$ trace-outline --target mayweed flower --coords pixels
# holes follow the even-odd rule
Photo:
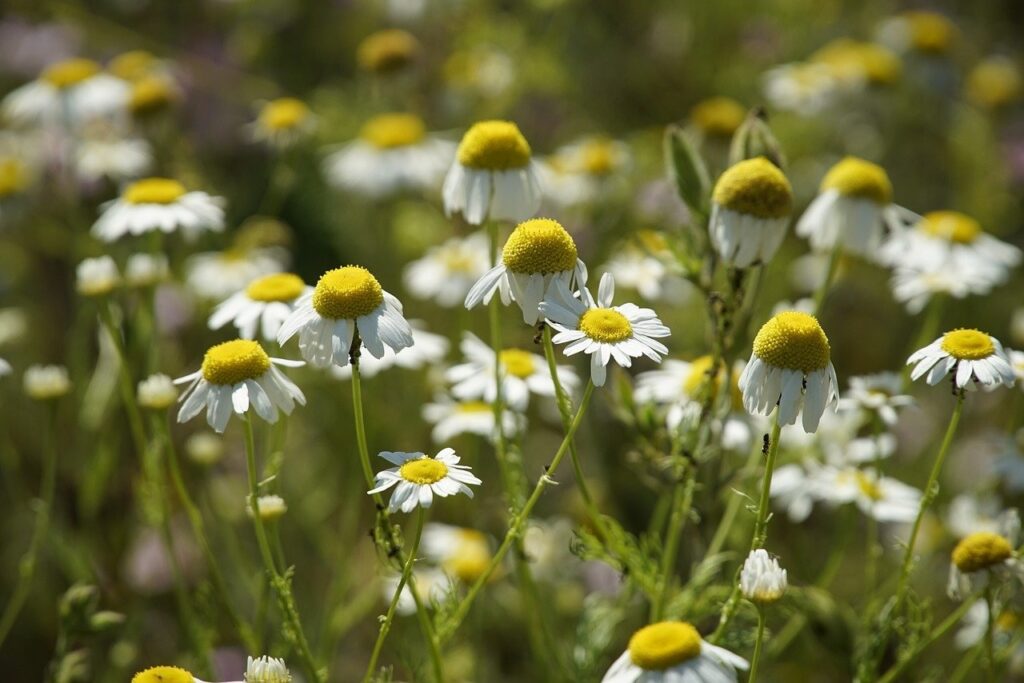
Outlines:
[[[76,269],[76,289],[82,296],[93,297],[103,296],[112,292],[121,282],[121,277],[116,264],[110,256],[105,255],[98,257],[85,259],[79,263]]]
[[[555,344],[567,344],[564,353],[568,356],[583,352],[591,356],[591,380],[595,386],[603,386],[606,379],[606,366],[611,359],[623,367],[630,367],[632,358],[647,357],[658,363],[669,350],[656,339],[670,336],[670,331],[651,309],[642,308],[630,303],[613,306],[614,280],[607,272],[601,279],[597,300],[583,287],[578,299],[562,281],[557,282],[552,294],[541,303],[540,310],[556,333],[552,340]]]
[[[182,97],[179,87],[167,73],[152,73],[132,82],[128,104],[128,108],[132,115],[138,118],[146,118],[157,114],[171,107]]]
[[[936,270],[924,270],[920,268],[895,266],[890,283],[893,298],[904,305],[909,313],[913,315],[920,313],[935,295],[946,295],[959,299],[972,295],[986,295],[996,283],[991,277],[991,273],[976,270],[960,271],[948,269],[941,264],[935,264]]]
[[[238,330],[239,336],[244,339],[254,339],[259,328],[261,338],[268,341],[274,341],[284,321],[292,314],[296,300],[312,291],[299,276],[289,273],[277,273],[264,276],[252,282],[243,290],[231,296],[216,307],[208,320],[208,325],[211,330],[219,329],[231,322]]]
[[[286,513],[288,508],[286,502],[281,496],[272,494],[257,497],[257,506],[260,517],[263,521],[273,521],[278,519]],[[253,507],[251,498],[247,498],[246,511],[247,516],[253,518]]]
[[[444,180],[443,195],[446,216],[461,212],[468,223],[478,225],[487,220],[501,220],[522,221],[535,214],[540,205],[541,195],[535,163],[532,159],[530,146],[514,122],[502,121],[483,121],[475,124],[467,131],[458,147],[456,158]]]
[[[59,398],[69,393],[72,386],[66,367],[57,365],[32,365],[25,370],[23,377],[23,387],[25,392],[30,398],[41,401]]]
[[[199,432],[190,436],[185,443],[185,453],[191,461],[201,466],[210,466],[220,461],[224,454],[224,445],[223,440],[220,436],[207,432]]]
[[[643,627],[634,633],[630,639],[627,650],[614,662],[602,679],[602,683],[696,683],[700,682],[733,683],[737,682],[737,669],[745,670],[749,667],[747,661],[727,650],[704,641],[695,627],[684,621],[664,621]]]
[[[129,87],[122,80],[103,72],[102,67],[94,61],[82,58],[74,58],[52,64],[45,69],[37,79],[19,87],[8,94],[2,102],[2,112],[5,118],[19,126],[51,126],[60,123],[66,119],[68,124],[77,125],[93,119],[113,115],[123,110],[129,96]]]
[[[207,683],[195,677],[191,673],[184,669],[178,667],[164,666],[158,666],[149,668],[135,674],[132,679],[132,683]]]
[[[258,658],[248,657],[244,679],[245,683],[291,683],[292,677],[283,659],[270,657],[265,655]]]
[[[278,148],[288,147],[311,134],[316,127],[316,119],[306,104],[297,98],[283,97],[264,103],[255,121],[251,124],[250,131],[254,140],[267,143]]]
[[[766,99],[775,109],[794,112],[804,116],[814,115],[828,108],[836,99],[838,83],[831,69],[824,64],[812,63],[792,63],[780,65],[769,70],[762,76],[762,86]]]
[[[274,274],[286,269],[288,260],[286,251],[276,248],[234,248],[219,252],[205,252],[193,255],[186,262],[186,282],[190,290],[201,298],[221,301],[246,287],[253,281],[263,276]]]
[[[881,45],[844,38],[840,38],[830,42],[811,55],[811,61],[826,67],[838,85],[847,92],[858,92],[866,86],[885,86],[894,84],[899,80],[902,70],[902,64],[900,58],[890,50]]]
[[[478,530],[453,526],[439,523],[427,523],[423,529],[421,549],[424,557],[437,564],[449,575],[465,583],[471,583],[481,576],[488,567],[492,558],[491,548],[486,535]]]
[[[313,367],[324,368],[333,363],[339,366],[347,366],[356,333],[362,345],[375,358],[383,357],[386,345],[396,352],[414,344],[410,325],[403,316],[403,307],[398,299],[383,289],[375,277],[365,268],[358,266],[345,266],[328,271],[322,276],[313,290],[301,296],[295,303],[295,309],[280,327],[277,336],[278,343],[282,345],[298,333],[301,354]]]
[[[439,245],[428,250],[420,259],[411,262],[404,268],[403,281],[407,290],[415,297],[435,301],[439,306],[450,307],[461,305],[473,285],[491,268],[487,234],[476,232],[464,238],[454,237]]]
[[[787,589],[787,571],[781,568],[777,559],[772,557],[761,547],[750,552],[742,567],[740,577],[740,589],[744,598],[759,604],[766,604],[775,602],[781,598]]]
[[[169,264],[166,256],[162,254],[137,253],[128,257],[124,271],[124,278],[125,284],[131,287],[150,287],[166,280],[170,272]]]
[[[717,397],[727,383],[730,394],[730,408],[736,412],[743,408],[742,395],[738,385],[738,379],[742,370],[739,363],[729,372],[720,367],[715,378],[711,377],[712,356],[704,355],[691,361],[665,360],[658,369],[637,374],[633,399],[638,403],[654,403],[670,406],[666,416],[666,425],[674,430],[688,418],[699,419],[703,402],[708,396]],[[733,424],[733,420],[728,420],[726,426],[739,441],[744,440],[736,430],[741,429],[749,434],[748,428]]]
[[[119,198],[103,204],[103,212],[92,228],[93,235],[106,242],[112,242],[126,235],[140,235],[155,231],[170,233],[180,229],[188,239],[194,238],[205,230],[220,232],[224,227],[224,217],[223,200],[200,191],[189,191],[178,181],[165,178],[148,178],[129,184],[122,192]]]
[[[167,65],[161,60],[150,52],[143,50],[130,50],[117,55],[110,60],[107,66],[108,71],[113,75],[128,82],[135,82],[151,75],[167,72]]]
[[[557,206],[568,207],[585,204],[600,198],[610,190],[609,182],[616,176],[621,176],[630,164],[630,151],[625,143],[602,136],[585,138],[559,148],[543,162],[537,164],[537,168],[544,198]]]
[[[521,309],[524,322],[529,325],[535,325],[539,316],[539,305],[560,284],[571,290],[582,287],[587,281],[587,269],[582,260],[578,258],[576,245],[572,237],[559,222],[545,217],[525,220],[515,228],[505,243],[498,263],[480,278],[465,297],[465,307],[471,309],[482,303],[487,304],[498,291],[505,306],[514,300]]]
[[[944,15],[929,11],[909,10],[886,20],[878,27],[877,36],[879,40],[894,49],[903,52],[912,50],[931,55],[943,54],[949,51],[957,35],[957,29],[954,23]]]
[[[420,49],[419,41],[409,32],[399,29],[385,29],[371,34],[364,39],[357,48],[357,62],[361,69],[372,73],[383,74],[391,73],[402,69],[414,60]]]
[[[8,152],[4,152],[4,156],[0,156],[0,216],[2,216],[2,210],[5,204],[11,203],[22,195],[30,186],[35,175],[29,165],[22,159],[15,156],[7,156]]]
[[[1001,56],[993,56],[980,61],[968,74],[966,86],[967,97],[977,105],[990,109],[994,109],[1008,105],[1019,99],[1024,91],[1024,81],[1016,64],[1012,59]]]
[[[455,402],[446,396],[439,396],[431,403],[424,405],[422,413],[424,419],[434,425],[431,435],[432,440],[436,443],[446,443],[458,435],[471,434],[494,440],[497,434],[495,417],[493,405],[477,400]],[[502,433],[507,437],[512,437],[524,431],[526,426],[526,417],[510,410],[506,406],[502,412],[501,421]]]
[[[744,405],[749,413],[768,416],[778,406],[778,425],[795,424],[798,413],[802,413],[802,427],[806,433],[815,432],[827,405],[835,408],[838,401],[838,381],[830,357],[830,347],[828,339],[816,318],[805,313],[790,311],[777,314],[762,326],[754,340],[752,354],[739,379]]]
[[[360,358],[359,368],[361,377],[368,379],[383,371],[395,366],[412,370],[428,367],[432,368],[440,364],[447,354],[450,344],[447,337],[424,330],[422,321],[409,320],[412,333],[413,344],[397,352],[386,346],[384,355],[380,359],[367,355]],[[342,380],[351,378],[351,365],[342,366],[332,365],[330,369],[332,376]]]
[[[153,154],[149,143],[145,139],[125,137],[116,131],[106,131],[101,134],[89,134],[76,142],[74,167],[77,177],[84,183],[93,183],[105,178],[118,182],[136,178],[142,175],[153,165]]]
[[[956,329],[945,334],[927,346],[914,352],[907,360],[907,365],[915,365],[911,375],[913,381],[925,376],[928,385],[937,385],[949,372],[954,371],[955,386],[960,389],[974,390],[979,385],[986,390],[991,390],[1001,385],[1013,386],[1015,376],[1001,343],[994,337],[975,329]]]
[[[952,551],[947,593],[954,599],[960,599],[976,586],[984,586],[988,580],[1005,580],[1013,576],[1024,582],[1024,564],[1017,558],[1015,550],[1020,529],[1020,520],[1015,510],[1011,510],[1000,517],[998,531],[979,531],[969,534],[961,540]]]
[[[817,499],[832,505],[855,504],[862,513],[881,522],[910,523],[916,518],[920,506],[922,495],[921,491],[893,478],[882,476],[875,470],[852,467],[838,467],[828,466],[817,471],[812,477],[813,494]]]
[[[258,342],[237,339],[210,347],[204,357],[200,370],[175,380],[175,384],[191,383],[178,400],[182,403],[178,416],[178,422],[189,421],[205,408],[208,424],[219,433],[223,432],[232,413],[243,414],[252,409],[267,422],[273,423],[278,420],[278,408],[286,414],[291,414],[296,402],[305,406],[305,397],[302,391],[275,366],[302,367],[302,362],[269,357]]]
[[[406,616],[415,614],[417,610],[417,596],[420,602],[429,603],[440,603],[454,590],[454,580],[450,575],[438,568],[421,566],[417,564],[413,570],[411,580],[406,582],[399,597],[396,607],[396,612],[401,615]],[[385,601],[390,602],[401,581],[399,573],[385,575],[380,583],[382,595]],[[416,597],[414,597],[410,583],[415,585]]]
[[[700,101],[691,108],[689,114],[689,123],[705,137],[729,140],[746,119],[747,111],[741,104],[732,98],[717,96]]]
[[[178,397],[178,392],[171,378],[164,374],[158,373],[150,376],[138,383],[137,394],[137,400],[140,407],[155,410],[163,410],[171,406]]]
[[[692,289],[688,282],[681,276],[678,265],[667,252],[649,253],[633,246],[628,246],[617,251],[604,265],[604,269],[613,276],[618,285],[635,290],[646,300],[681,303]]]
[[[839,401],[838,407],[840,410],[853,408],[862,410],[871,415],[877,415],[883,423],[891,427],[896,424],[898,418],[897,410],[911,405],[915,402],[911,396],[903,394],[902,380],[898,374],[889,372],[863,376],[850,377],[848,381],[848,390],[845,397]]]
[[[472,474],[468,466],[458,464],[460,459],[452,448],[445,448],[432,458],[421,452],[380,452],[378,455],[397,466],[377,473],[375,480],[376,487],[370,490],[368,494],[377,494],[395,487],[389,503],[389,511],[411,512],[417,507],[430,508],[434,495],[445,497],[462,493],[472,498],[474,494],[468,485],[479,485],[483,482]]]
[[[765,263],[771,259],[783,241],[792,211],[793,196],[790,183],[780,169],[763,156],[739,162],[725,171],[715,184],[709,228],[712,243],[723,260],[738,268],[744,268],[757,263]]]

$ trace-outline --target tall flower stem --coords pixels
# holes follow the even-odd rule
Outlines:
[[[843,250],[841,243],[837,241],[831,252],[825,275],[814,295],[814,315],[817,316],[820,312],[824,301],[831,286],[833,280],[838,269],[838,265],[841,259]]]
[[[492,406],[495,425],[495,456],[497,461],[509,504],[513,509],[518,508],[522,494],[516,490],[515,479],[508,463],[506,437],[504,431],[504,401],[502,363],[501,358],[502,346],[501,305],[500,294],[496,293],[492,298],[488,306],[490,344],[494,354],[494,368],[495,396]],[[497,264],[499,257],[499,232],[498,222],[491,220],[487,225],[490,246],[491,262],[492,267]]]
[[[135,398],[135,388],[131,374],[128,357],[119,327],[115,322],[111,303],[107,301],[100,306],[101,320],[115,347],[120,365],[118,375],[121,394],[136,452],[140,454],[144,453],[147,445],[147,440],[140,411]]]
[[[994,632],[997,615],[992,585],[992,580],[986,584],[984,591],[984,598],[987,609],[987,619],[984,639],[986,680],[990,683],[996,682],[996,661],[994,643]]]
[[[651,606],[651,623],[661,621],[668,594],[679,546],[680,537],[690,511],[696,480],[696,467],[688,462],[682,472],[676,472],[677,481],[673,485],[668,526],[659,575],[658,593]]]
[[[766,620],[765,610],[762,605],[757,605],[758,623],[756,632],[754,650],[750,666],[750,671],[748,683],[755,683],[757,676],[762,650]]]

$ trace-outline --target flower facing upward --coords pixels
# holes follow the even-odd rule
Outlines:
[[[787,571],[781,568],[777,559],[770,557],[766,550],[758,548],[750,552],[742,567],[740,578],[740,587],[742,595],[747,599],[753,602],[763,604],[775,602],[781,598],[787,589]]]
[[[284,97],[265,102],[251,128],[254,139],[268,142],[276,146],[283,147],[293,144],[313,131],[317,121],[307,105],[299,99],[291,97]]]
[[[627,649],[612,665],[603,678],[601,683],[700,683],[704,682],[733,683],[737,680],[737,669],[748,669],[748,662],[729,651],[704,641],[697,630],[690,623],[678,621],[665,621],[646,626],[636,631],[630,639]]]
[[[949,372],[954,371],[955,385],[961,389],[973,390],[979,385],[986,390],[991,390],[1001,385],[1012,386],[1015,380],[1014,373],[1001,343],[994,337],[975,329],[957,329],[947,333],[927,346],[914,352],[907,360],[907,365],[915,365],[911,375],[912,381],[924,376],[929,385],[938,384]]]
[[[126,235],[140,235],[155,231],[170,233],[180,229],[190,240],[204,231],[222,231],[224,227],[223,199],[198,191],[188,191],[182,183],[172,179],[154,177],[136,181],[126,186],[118,199],[104,204],[102,213],[92,228],[92,233],[102,241],[112,242]]]
[[[209,318],[208,325],[210,329],[219,329],[230,322],[234,324],[242,339],[254,339],[258,328],[262,339],[269,341],[274,341],[282,324],[292,313],[294,304],[301,296],[310,292],[313,288],[306,286],[299,276],[289,273],[275,273],[254,280],[242,291],[236,293],[218,305]]]
[[[461,434],[472,434],[494,440],[498,437],[493,405],[480,400],[454,401],[444,395],[436,397],[434,402],[424,405],[421,416],[434,426],[430,436],[435,443],[444,443]],[[506,406],[501,417],[502,433],[508,438],[524,432],[526,426],[526,417],[511,410]]]
[[[802,413],[802,425],[805,432],[812,434],[816,429],[827,405],[835,406],[838,401],[838,382],[830,357],[830,347],[828,339],[816,318],[805,313],[789,311],[777,314],[761,327],[753,342],[753,353],[739,380],[745,406],[749,413],[768,415],[778,406],[778,421],[780,425],[794,424],[798,413]]]
[[[402,69],[414,60],[420,48],[419,42],[412,34],[400,29],[387,29],[370,34],[359,44],[356,55],[359,66],[364,70],[372,73],[383,74],[391,73]]]
[[[372,495],[396,487],[389,503],[389,511],[394,512],[398,510],[408,513],[417,507],[430,508],[434,495],[445,497],[463,493],[472,498],[473,492],[468,485],[478,485],[482,483],[470,470],[468,466],[458,464],[460,459],[452,448],[445,448],[432,458],[422,453],[382,452],[378,455],[397,466],[378,473],[375,480],[376,487],[367,492]]]
[[[712,242],[721,257],[734,266],[744,268],[756,263],[770,261],[783,240],[792,210],[793,197],[790,183],[781,171],[764,156],[739,162],[727,169],[717,181],[712,196],[713,202],[709,228]]]

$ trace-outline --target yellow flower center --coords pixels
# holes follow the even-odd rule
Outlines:
[[[697,398],[702,390],[708,385],[709,375],[713,360],[711,355],[705,355],[691,361],[689,373],[684,379],[683,391],[688,397]],[[736,373],[731,373],[730,389],[732,408],[737,409],[742,408],[742,394],[738,386],[738,377]],[[717,395],[726,374],[724,368],[720,368],[717,377],[715,377],[711,387],[712,395]]]
[[[668,250],[668,243],[664,235],[654,230],[646,229],[637,232],[636,237],[639,243],[648,251],[655,254]]]
[[[963,244],[971,244],[983,233],[978,221],[965,214],[955,211],[934,211],[925,214],[918,227],[925,233],[936,237],[940,237],[954,243]]]
[[[855,474],[856,483],[861,493],[872,501],[878,501],[882,499],[883,495],[880,487],[875,479],[861,471],[857,471]]]
[[[81,58],[75,58],[58,62],[47,67],[41,76],[42,80],[59,89],[65,89],[76,85],[98,74],[101,70],[100,65],[92,60]]]
[[[969,573],[987,569],[1003,562],[1012,556],[1013,549],[1009,541],[1001,535],[988,531],[973,533],[960,541],[952,552],[952,561],[959,570],[965,573]]]
[[[440,258],[446,270],[452,273],[463,273],[470,274],[476,272],[476,266],[477,262],[470,251],[459,246],[455,246],[444,249],[440,254]]]
[[[132,683],[193,683],[194,679],[193,675],[187,671],[178,667],[162,666],[147,669],[136,674],[132,679]]]
[[[459,403],[456,407],[456,412],[465,414],[490,413],[494,410],[490,404],[480,401],[466,401]]]
[[[778,313],[762,326],[755,338],[753,345],[754,354],[768,365],[779,368],[810,372],[827,367],[830,360],[830,347],[828,339],[816,318],[805,313],[793,311]]]
[[[471,583],[480,577],[489,565],[491,556],[486,537],[483,533],[472,529],[459,529],[456,533],[458,540],[458,546],[452,556],[445,559],[443,565],[447,573],[466,583]]]
[[[303,292],[305,284],[299,276],[289,273],[278,273],[259,278],[248,285],[246,289],[246,295],[254,301],[271,302],[289,302],[295,299]]]
[[[701,649],[701,638],[697,630],[690,624],[685,622],[666,621],[644,627],[634,633],[629,642],[628,649],[632,663],[644,670],[661,671],[699,656]]]
[[[515,123],[508,121],[492,120],[475,123],[463,137],[458,148],[457,157],[459,163],[468,168],[496,171],[527,167],[531,158],[531,148]]]
[[[424,457],[406,462],[400,467],[399,473],[401,477],[407,481],[420,485],[429,485],[437,482],[447,476],[448,470],[447,466],[442,462],[429,457]]]
[[[326,272],[318,281],[312,299],[313,306],[322,317],[333,319],[353,319],[369,314],[379,307],[383,301],[383,291],[377,279],[365,268],[358,266],[347,266]]]
[[[977,360],[989,357],[995,353],[995,348],[989,335],[975,329],[957,329],[944,334],[940,347],[951,356],[959,360]]]
[[[735,100],[725,97],[713,97],[697,103],[690,111],[690,120],[705,134],[718,137],[731,137],[743,122],[746,116],[746,110]]]
[[[842,195],[850,197],[869,199],[880,205],[886,205],[892,202],[892,186],[887,174],[883,168],[873,163],[854,157],[846,157],[831,168],[824,178],[821,184],[821,191],[836,190]]]
[[[271,365],[270,359],[258,342],[240,339],[222,343],[209,348],[204,357],[201,369],[204,379],[213,384],[220,385],[233,385],[246,380],[257,379],[267,372]]]
[[[499,356],[500,362],[505,371],[511,376],[523,379],[530,377],[534,372],[534,360],[532,355],[525,351],[514,348],[509,348],[501,351]]]
[[[830,43],[812,55],[812,61],[827,65],[838,77],[863,76],[871,83],[883,85],[893,83],[899,78],[901,71],[901,63],[898,57],[887,49],[875,44],[855,41],[848,39],[840,39]]]
[[[914,48],[922,52],[937,54],[945,53],[950,48],[956,33],[956,29],[952,22],[944,16],[933,12],[921,11],[912,11],[904,14],[905,19],[909,22],[911,42]]]
[[[626,317],[615,309],[607,308],[590,308],[582,315],[579,322],[579,330],[593,340],[605,343],[614,343],[623,341],[632,337],[632,326]]]
[[[586,142],[582,150],[581,161],[583,171],[590,175],[599,176],[609,175],[615,168],[616,163],[616,151],[613,142],[606,138],[599,138]]]
[[[177,180],[162,178],[147,178],[133,183],[126,188],[122,196],[125,201],[132,204],[159,204],[166,205],[174,202],[186,193],[186,188]]]
[[[141,78],[132,85],[129,103],[129,107],[134,114],[146,114],[159,110],[172,102],[175,97],[175,91],[171,82],[165,77],[161,75],[149,75]]]
[[[1004,610],[998,617],[995,625],[997,629],[1006,632],[1016,629],[1020,623],[1020,615],[1010,610]]]
[[[403,113],[390,113],[376,116],[365,123],[361,131],[361,137],[372,145],[380,149],[389,149],[417,144],[425,138],[425,127],[423,121],[415,115]]]
[[[119,78],[128,81],[137,81],[150,73],[158,62],[157,58],[149,52],[142,50],[133,50],[121,54],[112,59],[108,65],[108,71]]]
[[[545,218],[535,218],[520,223],[513,231],[503,247],[502,260],[506,267],[513,272],[523,274],[546,274],[574,270],[578,256],[574,240],[559,222]]]
[[[302,124],[310,116],[310,110],[302,101],[295,98],[286,97],[273,100],[267,103],[260,112],[259,119],[262,125],[270,131],[284,131],[293,129]]]
[[[1022,83],[1020,73],[1012,60],[1004,57],[993,57],[985,60],[976,66],[969,74],[967,84],[967,94],[974,102],[987,107],[999,107],[1010,103],[1020,95]]]
[[[403,67],[412,61],[419,49],[419,43],[415,37],[406,31],[398,29],[389,29],[373,33],[362,41],[357,49],[357,61],[361,68],[368,71],[382,73],[395,71]]]
[[[791,212],[793,199],[791,186],[784,174],[766,158],[759,157],[737,163],[725,171],[716,183],[713,194],[713,200],[722,207],[741,213],[761,218],[780,218],[788,216]]]
[[[5,159],[0,159],[0,198],[9,196],[17,193],[23,190],[27,186],[28,178],[24,165],[18,159],[10,158]]]

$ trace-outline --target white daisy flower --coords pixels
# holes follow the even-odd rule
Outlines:
[[[646,626],[635,632],[630,639],[627,650],[615,661],[602,679],[602,683],[734,683],[737,679],[737,669],[746,670],[749,666],[746,660],[725,649],[704,641],[697,630],[690,623],[678,621],[665,621]]]
[[[403,113],[380,114],[364,124],[359,137],[329,155],[324,162],[324,172],[329,182],[337,187],[376,198],[383,197],[405,190],[433,190],[438,186],[447,169],[455,150],[455,143],[427,134],[423,121],[415,115]]]
[[[963,493],[954,497],[948,507],[944,516],[947,529],[956,537],[962,538],[979,531],[998,533],[1005,525],[1003,517],[1009,512],[1004,511],[999,499],[993,495],[980,496],[969,493]]]
[[[622,179],[631,162],[629,147],[625,143],[602,136],[590,136],[559,148],[543,162],[536,164],[544,198],[559,207],[569,207],[589,203],[611,189],[609,182]]]
[[[155,231],[170,233],[180,229],[188,239],[193,239],[205,230],[220,232],[224,227],[223,199],[198,191],[189,191],[178,181],[165,178],[147,178],[130,184],[122,192],[119,198],[103,204],[103,212],[92,228],[92,234],[103,241],[112,242],[126,235],[140,235]]]
[[[255,339],[258,328],[261,338],[267,341],[275,340],[280,327],[293,311],[295,302],[302,296],[311,292],[313,288],[306,285],[299,276],[289,273],[276,273],[254,280],[243,290],[231,296],[216,307],[208,320],[208,325],[211,330],[219,329],[231,322],[238,330],[239,336],[244,339]]]
[[[761,547],[750,552],[742,567],[740,577],[740,587],[741,593],[746,599],[759,604],[764,604],[776,602],[783,596],[788,586],[786,569],[782,569],[777,559],[770,556],[767,551]]]
[[[922,495],[921,491],[892,478],[881,476],[874,470],[851,467],[840,468],[827,466],[816,471],[812,476],[813,495],[818,499],[833,505],[853,503],[865,514],[881,522],[912,523],[917,516]]]
[[[362,345],[374,358],[382,358],[387,346],[396,352],[414,344],[411,328],[403,316],[403,307],[398,299],[383,289],[375,277],[365,268],[358,266],[346,266],[329,271],[322,275],[313,291],[303,295],[295,304],[295,309],[282,325],[277,336],[278,343],[282,345],[295,335],[299,334],[299,347],[303,357],[314,367],[325,368],[332,364],[347,366],[356,333]]]
[[[453,401],[446,396],[439,396],[431,403],[426,404],[422,410],[422,416],[428,422],[434,425],[431,436],[435,443],[444,443],[459,435],[472,434],[493,440],[496,436],[496,425],[493,405],[481,401]],[[506,407],[502,414],[502,433],[507,437],[511,438],[525,430],[526,424],[525,416],[513,412]]]
[[[1020,351],[1011,349],[1005,349],[1007,359],[1010,364],[1015,376],[1016,380],[1020,381],[1022,390],[1024,390],[1024,351]]]
[[[284,515],[288,509],[286,501],[279,495],[272,494],[268,495],[259,496],[257,500],[257,506],[260,517],[263,521],[273,521],[278,519]],[[248,517],[253,518],[253,507],[251,502],[251,498],[247,497],[246,506],[246,513]]]
[[[287,252],[277,248],[248,249],[234,248],[218,252],[205,252],[193,255],[186,261],[186,282],[190,290],[203,299],[221,301],[244,288],[253,281],[261,277],[283,271],[288,263]]]
[[[468,485],[480,485],[482,481],[472,474],[468,466],[458,464],[460,459],[452,448],[445,448],[432,458],[421,452],[411,453],[382,451],[378,455],[397,466],[378,473],[375,478],[376,487],[367,492],[372,495],[396,487],[389,502],[389,511],[412,512],[416,507],[429,508],[435,495],[445,497],[462,493],[472,498],[474,494]]]
[[[508,348],[500,351],[498,360],[503,378],[501,394],[506,403],[512,410],[521,412],[527,409],[531,393],[542,396],[555,397],[555,386],[551,379],[546,359],[542,356],[516,348]],[[493,349],[470,332],[464,332],[460,348],[467,361],[447,369],[445,379],[452,384],[451,393],[458,401],[481,400],[492,404],[496,399],[495,356]],[[556,370],[562,387],[570,394],[578,388],[579,379],[574,370],[565,366],[558,366]]]
[[[79,263],[76,269],[76,288],[79,293],[87,297],[102,296],[108,294],[121,284],[121,277],[116,264],[110,256],[105,255],[98,257],[85,259]]]
[[[477,232],[464,238],[454,237],[439,245],[428,250],[423,257],[408,264],[403,271],[403,282],[409,293],[420,299],[433,300],[440,306],[451,307],[461,305],[473,285],[490,269],[490,255],[487,235],[482,232]]]
[[[67,123],[77,125],[92,119],[114,115],[124,110],[129,96],[129,86],[122,80],[103,72],[99,64],[89,59],[76,58],[50,64],[38,78],[12,91],[2,101],[2,112],[5,118],[18,126],[48,126],[59,125],[68,117]]]
[[[246,683],[290,683],[293,679],[283,659],[266,656],[255,658],[248,656],[244,679]]]
[[[277,422],[279,409],[290,415],[296,403],[305,405],[305,397],[301,390],[275,366],[296,367],[303,366],[302,362],[269,357],[258,342],[238,339],[222,343],[209,348],[204,357],[200,370],[175,380],[175,384],[190,383],[179,399],[182,404],[178,414],[178,422],[189,421],[205,408],[208,424],[219,433],[223,433],[232,412],[242,415],[252,409],[267,422]]]
[[[903,304],[908,312],[913,315],[920,313],[935,295],[943,294],[958,299],[965,298],[970,295],[987,295],[997,283],[992,280],[990,274],[979,270],[972,270],[964,272],[947,269],[940,264],[938,270],[926,270],[919,268],[897,266],[890,281],[890,286],[895,300]]]
[[[69,393],[72,387],[67,368],[59,365],[33,365],[24,370],[23,381],[23,387],[26,395],[35,400],[48,400],[61,397]]]
[[[178,392],[169,376],[158,373],[150,376],[138,383],[137,394],[137,400],[140,407],[155,410],[163,410],[173,405],[178,396]]]
[[[168,260],[164,254],[137,253],[129,256],[126,263],[124,273],[124,280],[127,285],[133,287],[150,287],[165,281],[169,277],[170,271]]]
[[[478,530],[438,523],[427,523],[423,529],[421,546],[422,554],[429,560],[438,565],[449,575],[467,584],[471,584],[489,567],[492,557],[491,546],[487,536]]]
[[[778,407],[777,424],[784,425],[794,424],[798,414],[802,413],[802,428],[807,433],[815,432],[826,407],[831,406],[834,410],[839,398],[837,377],[830,359],[830,347],[828,339],[816,318],[805,313],[790,311],[777,314],[762,326],[755,338],[751,357],[738,380],[747,412],[768,416]]]
[[[278,148],[287,147],[312,134],[316,127],[316,118],[305,103],[298,99],[290,97],[283,97],[266,102],[262,107],[256,119],[249,127],[250,134],[255,141],[267,143]]]
[[[614,277],[618,285],[637,291],[643,299],[654,301],[664,301],[677,304],[682,303],[692,290],[690,284],[678,273],[678,267],[670,259],[646,253],[634,247],[627,247],[616,252],[604,265],[604,269]]]
[[[441,569],[430,567],[415,566],[412,573],[417,595],[421,601],[428,604],[442,602],[454,589],[454,582],[452,577]],[[410,586],[410,582],[406,582],[399,597],[396,607],[396,612],[401,615],[408,616],[415,614],[417,610],[417,602]],[[383,597],[386,602],[390,603],[400,583],[400,575],[396,573],[385,576],[382,580],[381,587]]]
[[[591,356],[591,378],[595,386],[603,386],[606,379],[606,366],[611,359],[623,367],[630,367],[633,359],[645,356],[658,363],[668,351],[657,339],[668,337],[671,333],[652,310],[631,304],[612,306],[614,294],[614,279],[607,272],[601,280],[596,301],[585,287],[580,290],[580,297],[576,298],[562,281],[558,281],[552,295],[541,303],[541,311],[549,323],[557,332],[551,341],[557,344],[567,344],[564,353],[569,356],[582,352]]]
[[[447,354],[450,344],[447,337],[429,332],[424,327],[424,322],[417,320],[409,320],[414,344],[397,352],[386,346],[384,355],[379,359],[369,355],[361,356],[359,366],[361,378],[368,379],[392,367],[399,367],[412,370],[428,367],[432,368],[441,363]],[[351,378],[351,364],[343,367],[332,365],[330,369],[331,375],[339,379],[346,380]]]
[[[838,84],[830,68],[822,64],[810,63],[791,63],[780,65],[769,70],[762,76],[762,86],[766,99],[775,109],[794,112],[803,116],[809,116],[822,112],[837,100]]]
[[[102,135],[90,135],[78,141],[75,146],[75,172],[81,182],[93,183],[106,178],[118,183],[124,181],[140,177],[151,168],[153,161],[152,149],[146,140],[139,138],[131,138],[108,132]]]
[[[536,213],[540,205],[541,195],[535,163],[531,158],[530,146],[514,122],[503,121],[483,121],[475,124],[467,131],[458,147],[456,158],[444,180],[443,197],[446,216],[461,212],[468,223],[479,226],[486,220],[523,221]]]
[[[763,156],[739,162],[725,171],[717,181],[712,196],[712,209],[709,226],[711,242],[723,260],[739,269],[759,263],[766,263],[772,258],[784,239],[792,210],[793,197],[790,183],[780,169]]]
[[[638,404],[653,403],[669,407],[665,415],[666,425],[670,430],[678,430],[682,424],[692,425],[700,420],[705,398],[705,387],[716,396],[722,389],[726,374],[721,368],[713,384],[709,383],[712,357],[707,354],[690,362],[677,360],[665,360],[657,370],[637,374],[633,397]],[[727,450],[745,450],[751,439],[751,429],[745,414],[737,415],[743,411],[742,395],[737,383],[744,364],[740,361],[734,365],[728,382],[730,394],[730,409],[735,412],[722,420],[713,417],[712,429],[714,434],[719,435],[721,446]]]
[[[990,580],[1004,581],[1013,577],[1024,583],[1024,565],[1017,556],[1016,550],[1020,528],[1020,520],[1016,510],[1007,510],[1000,518],[998,531],[976,531],[963,538],[952,551],[947,592],[952,599],[958,600],[978,586],[982,586]]]
[[[870,415],[876,415],[888,426],[894,426],[898,419],[897,411],[914,404],[914,398],[903,393],[902,380],[898,373],[884,372],[870,375],[850,377],[848,381],[848,389],[844,398],[839,401],[838,406],[839,410],[859,409]]]
[[[913,381],[925,376],[928,385],[936,385],[950,373],[954,373],[955,386],[961,389],[974,390],[979,385],[988,392],[1001,385],[1014,386],[1015,375],[1001,344],[996,338],[975,329],[957,329],[947,333],[927,346],[914,352],[907,360],[907,365],[915,365],[911,375]]]

